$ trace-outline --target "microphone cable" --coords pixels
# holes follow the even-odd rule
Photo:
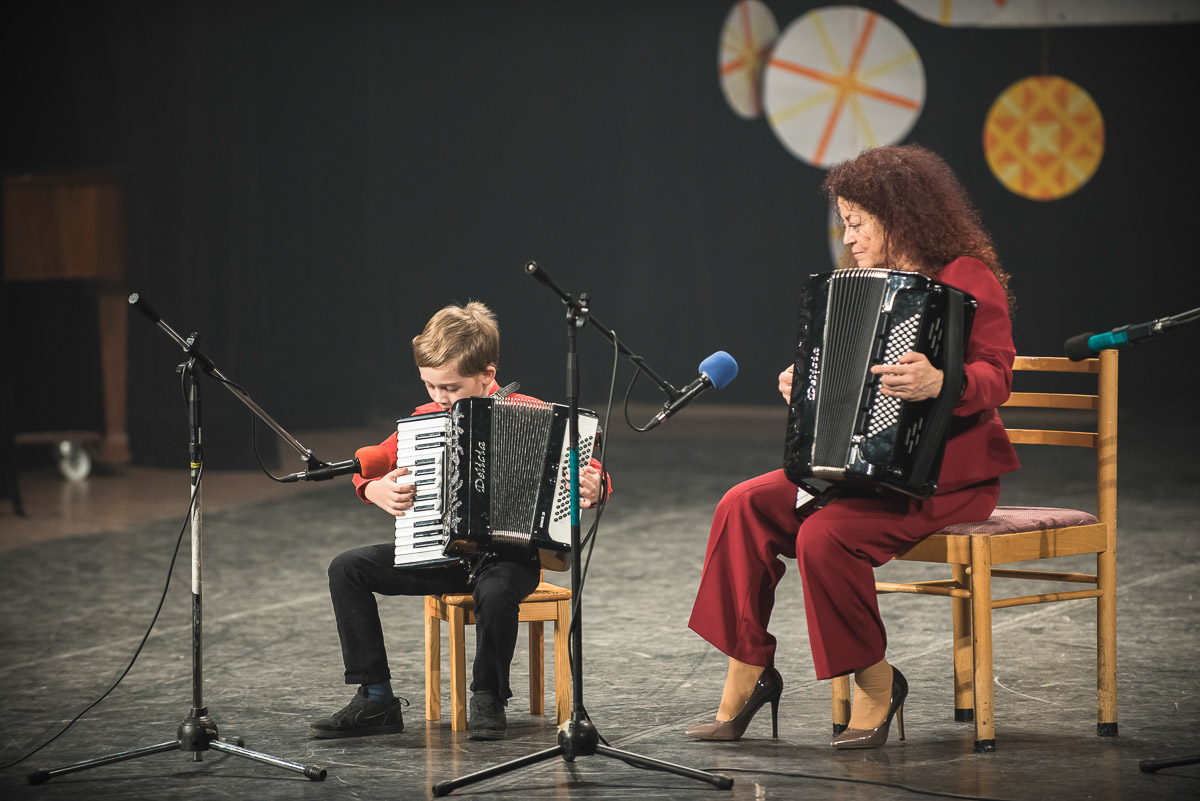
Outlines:
[[[578,630],[581,638],[583,633],[576,628],[580,625],[584,585],[598,533],[601,519],[606,506],[608,477],[606,450],[611,413],[620,356],[614,332],[614,349],[613,364],[603,425],[601,429],[598,461],[601,465],[599,497],[600,502],[597,508],[595,518],[586,535],[581,538],[579,546],[581,551],[587,543],[586,558],[581,560],[579,580],[579,592],[572,595],[571,614],[571,622],[567,634],[569,642]],[[568,660],[572,677],[575,670],[573,649],[568,646]],[[581,699],[579,699],[581,719],[590,721],[590,717]],[[597,731],[598,740],[608,747],[607,740]]]
[[[257,416],[252,411],[251,416],[251,440],[253,452],[257,463],[262,472],[269,478],[278,483],[282,483],[282,478],[274,475],[270,471],[265,465],[258,448],[256,424]]]
[[[277,483],[285,483],[282,476],[275,476],[266,466],[258,448],[256,423],[258,416],[251,409],[251,443],[256,462],[262,472],[269,478]],[[212,378],[222,384],[233,389],[239,396],[249,397],[249,393],[238,383],[226,377],[210,373]]]
[[[604,421],[601,431],[598,461],[601,465],[599,503],[596,516],[586,535],[581,537],[580,544],[581,549],[587,544],[587,557],[581,569],[580,580],[580,594],[581,596],[601,518],[606,505],[607,495],[608,472],[605,457],[608,438],[607,433],[611,418],[611,412],[620,353],[614,344],[614,360],[610,383],[609,393],[606,405]]]
[[[284,483],[282,476],[276,476],[267,468],[259,451],[257,440],[257,415],[251,409],[251,443],[256,462],[262,472],[269,478],[277,483]],[[212,375],[214,379],[227,386],[233,388],[236,392],[248,397],[248,392],[236,382],[222,376]]]
[[[267,468],[260,453],[258,448],[256,422],[257,424],[257,415],[251,412],[251,439],[253,452],[257,463],[261,471],[269,478],[273,481],[280,484],[285,483],[282,476],[276,476]]]
[[[644,427],[640,427],[636,425],[630,420],[629,413],[629,404],[632,391],[637,379],[642,372],[642,364],[645,360],[641,357],[630,357],[630,361],[634,363],[636,368],[625,393],[623,407],[625,421],[630,428],[640,433],[644,433],[650,430],[650,426]],[[615,381],[615,372],[614,374],[614,383]]]
[[[967,801],[1006,801],[1006,799],[989,796],[980,796],[941,791],[923,789],[895,782],[794,772],[747,768],[722,767],[702,769],[707,772],[720,773],[743,773],[790,778],[796,778],[884,787],[911,793],[943,798],[960,799]],[[662,768],[649,768],[660,770]]]
[[[81,719],[110,695],[131,671],[146,643],[159,617],[167,596],[183,536],[187,529],[192,516],[203,476],[204,468],[202,463],[196,478],[196,491],[193,492],[183,524],[178,535],[167,572],[166,580],[156,608],[150,623],[126,666],[110,687],[75,716],[51,737],[16,760],[0,765],[0,770],[8,769],[24,761],[55,741],[69,730]]]

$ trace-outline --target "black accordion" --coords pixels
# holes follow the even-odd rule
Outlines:
[[[873,269],[845,269],[809,277],[802,294],[791,401],[787,426],[784,467],[787,478],[803,486],[812,478],[837,486],[874,492],[893,491],[917,498],[929,497],[936,490],[948,426],[962,389],[964,351],[977,303],[970,295],[914,272]],[[876,364],[894,363],[909,350],[923,353],[945,376],[938,398],[909,403],[880,393],[880,378],[869,371]]]
[[[453,563],[480,549],[520,555],[540,552],[547,567],[554,566],[554,555],[570,552],[570,506],[568,464],[568,407],[525,398],[472,397],[456,401],[449,411],[407,417],[397,422],[397,466],[408,467],[416,487],[414,506],[395,520],[395,567],[426,566]],[[589,463],[599,421],[593,411],[579,410],[579,461],[582,470]]]

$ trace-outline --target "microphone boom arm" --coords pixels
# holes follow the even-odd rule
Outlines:
[[[668,403],[678,399],[682,393],[648,366],[643,358],[632,351],[618,338],[614,330],[599,322],[586,306],[558,286],[545,270],[531,260],[525,267],[526,272],[560,297],[576,314],[581,315],[581,319],[592,324],[634,365],[668,395]]]
[[[204,353],[197,346],[199,335],[194,333],[185,339],[172,329],[138,293],[132,293],[128,299],[129,304],[139,311],[163,331],[191,358],[201,365],[203,370],[225,387],[273,431],[297,452],[306,465],[306,473],[318,471],[332,466],[315,457],[313,453],[289,433],[258,405],[241,386],[226,377]],[[341,473],[333,473],[312,480],[323,480]]]

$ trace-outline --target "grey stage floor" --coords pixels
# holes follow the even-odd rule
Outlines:
[[[609,461],[617,487],[590,564],[584,603],[585,704],[611,746],[688,766],[726,771],[736,779],[732,792],[593,755],[568,763],[557,758],[460,791],[459,796],[532,799],[733,798],[901,799],[918,790],[1012,799],[1200,798],[1200,765],[1142,774],[1137,763],[1149,757],[1200,753],[1198,561],[1196,435],[1146,425],[1122,430],[1119,572],[1120,737],[1095,736],[1094,614],[1091,602],[1017,608],[996,614],[996,753],[974,754],[972,727],[952,720],[949,609],[941,600],[890,596],[881,599],[891,638],[889,657],[911,680],[906,739],[875,751],[842,753],[829,748],[829,687],[813,678],[797,573],[791,564],[778,595],[773,627],[780,641],[778,665],[785,682],[778,741],[772,739],[765,709],[739,744],[693,743],[681,731],[716,711],[726,660],[685,627],[700,571],[709,519],[720,494],[736,480],[776,467],[782,446],[778,419],[725,417],[700,405],[650,435],[636,436],[615,426]],[[25,773],[172,739],[191,702],[189,562],[186,537],[162,615],[132,671],[112,694],[58,740],[18,766],[0,772],[2,798],[80,799],[246,798],[261,799],[422,798],[436,782],[549,747],[555,740],[554,719],[527,714],[525,641],[517,649],[509,738],[483,744],[423,718],[421,610],[418,599],[381,600],[398,692],[412,700],[401,735],[342,741],[310,740],[306,725],[348,701],[323,571],[331,557],[346,547],[388,539],[388,523],[378,512],[355,501],[346,481],[316,490],[205,513],[204,698],[223,735],[241,735],[250,749],[328,769],[328,780],[317,783],[278,768],[210,751],[200,763],[179,752],[159,754],[27,785]],[[173,521],[132,524],[5,549],[0,570],[0,762],[7,763],[41,743],[116,680],[155,611],[185,509]],[[1073,466],[1026,449],[1024,470],[1007,480],[1004,501],[1090,505],[1088,483],[1069,479]],[[913,566],[888,565],[881,576]]]

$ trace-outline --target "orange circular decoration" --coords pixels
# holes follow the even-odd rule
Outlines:
[[[1078,190],[1098,169],[1104,151],[1104,124],[1100,110],[1087,92],[1069,80],[1055,76],[1036,76],[1021,80],[1007,88],[994,102],[985,121],[983,141],[986,160],[992,172],[1003,185],[1014,193],[1034,200],[1045,201],[1060,199]]]

